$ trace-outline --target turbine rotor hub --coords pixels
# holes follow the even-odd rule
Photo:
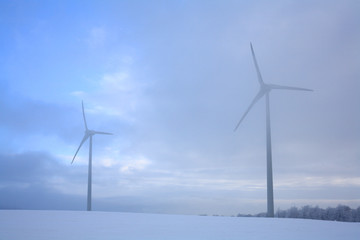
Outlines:
[[[87,135],[92,136],[96,134],[96,132],[92,130],[86,130],[85,133]]]

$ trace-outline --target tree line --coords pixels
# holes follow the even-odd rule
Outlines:
[[[332,221],[353,222],[360,222],[360,207],[353,209],[348,206],[344,205],[339,205],[336,207],[330,207],[323,209],[317,206],[314,207],[307,205],[300,208],[294,207],[289,208],[291,209],[284,210],[278,209],[276,213],[275,212],[275,217],[280,218],[295,218],[308,219],[325,220]],[[242,214],[238,214],[237,217],[266,217],[266,213],[260,213],[255,215],[247,214],[248,215]]]

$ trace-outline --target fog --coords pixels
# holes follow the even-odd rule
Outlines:
[[[4,1],[0,3],[1,44],[0,69],[0,195],[0,208],[41,209],[86,209],[88,145],[84,144],[74,163],[70,164],[84,133],[81,105],[83,99],[89,128],[114,133],[113,137],[96,135],[93,141],[93,210],[188,214],[219,214],[256,213],[266,211],[266,170],[265,103],[263,98],[252,108],[235,133],[234,128],[257,92],[259,87],[250,48],[252,42],[263,79],[267,83],[308,88],[315,92],[273,91],[270,99],[271,117],[275,208],[287,209],[292,206],[317,205],[324,207],[344,204],[354,207],[360,206],[360,147],[359,68],[360,58],[359,1],[248,2],[244,1],[160,1],[95,1],[88,3],[33,1]]]

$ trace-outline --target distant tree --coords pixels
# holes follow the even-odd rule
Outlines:
[[[285,212],[285,217],[288,218],[298,218],[299,216],[299,211],[297,207],[291,207],[291,208],[283,212]]]
[[[310,214],[311,219],[315,219],[324,220],[323,217],[323,209],[322,209],[317,206],[313,208],[312,207]]]
[[[326,219],[324,220],[329,220],[333,221],[336,220],[336,210],[337,209],[333,208],[328,207],[326,210],[325,217]]]
[[[258,214],[254,215],[257,217],[267,217],[267,213],[260,213]]]
[[[360,206],[356,209],[351,209],[350,207],[343,205],[339,205],[335,208],[331,208],[329,207],[325,209],[321,209],[321,208],[317,206],[314,207],[307,205],[299,209],[294,206],[287,210],[278,209],[274,217],[283,218],[298,218],[309,219],[328,220],[333,221],[356,222],[360,222]],[[254,215],[246,214],[248,215],[242,214],[238,214],[237,217],[253,217],[251,216],[260,217],[266,217],[267,213],[261,213]]]
[[[356,218],[356,222],[360,222],[360,208],[359,206],[356,210],[356,217],[355,220]]]
[[[301,212],[300,216],[302,217],[300,218],[311,219],[310,215],[311,211],[311,207],[308,205],[304,206],[303,206],[300,211]]]
[[[275,217],[280,218],[285,218],[287,213],[286,212],[286,211],[279,209],[278,209],[275,215]]]
[[[347,206],[341,205],[339,205],[336,209],[337,213],[337,217],[339,217],[335,220],[342,221],[352,221],[351,208]]]

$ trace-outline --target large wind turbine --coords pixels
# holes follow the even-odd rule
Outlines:
[[[85,133],[83,138],[72,160],[71,164],[73,163],[75,158],[81,147],[88,138],[90,138],[89,145],[89,155],[88,174],[88,184],[87,203],[87,211],[91,211],[91,203],[92,183],[92,139],[93,135],[97,134],[112,135],[112,133],[102,132],[90,130],[88,129],[86,119],[84,109],[84,105],[82,101],[82,109],[83,117],[85,128]]]
[[[272,163],[271,133],[270,117],[269,94],[271,90],[291,90],[310,91],[314,90],[304,88],[284,86],[281,85],[269,84],[264,83],[259,68],[255,55],[251,42],[250,45],[253,59],[257,73],[257,76],[260,87],[259,91],[245,112],[236,126],[234,130],[235,132],[239,126],[253,106],[265,95],[266,99],[266,127],[267,161],[267,217],[274,217],[274,209],[273,188]]]

